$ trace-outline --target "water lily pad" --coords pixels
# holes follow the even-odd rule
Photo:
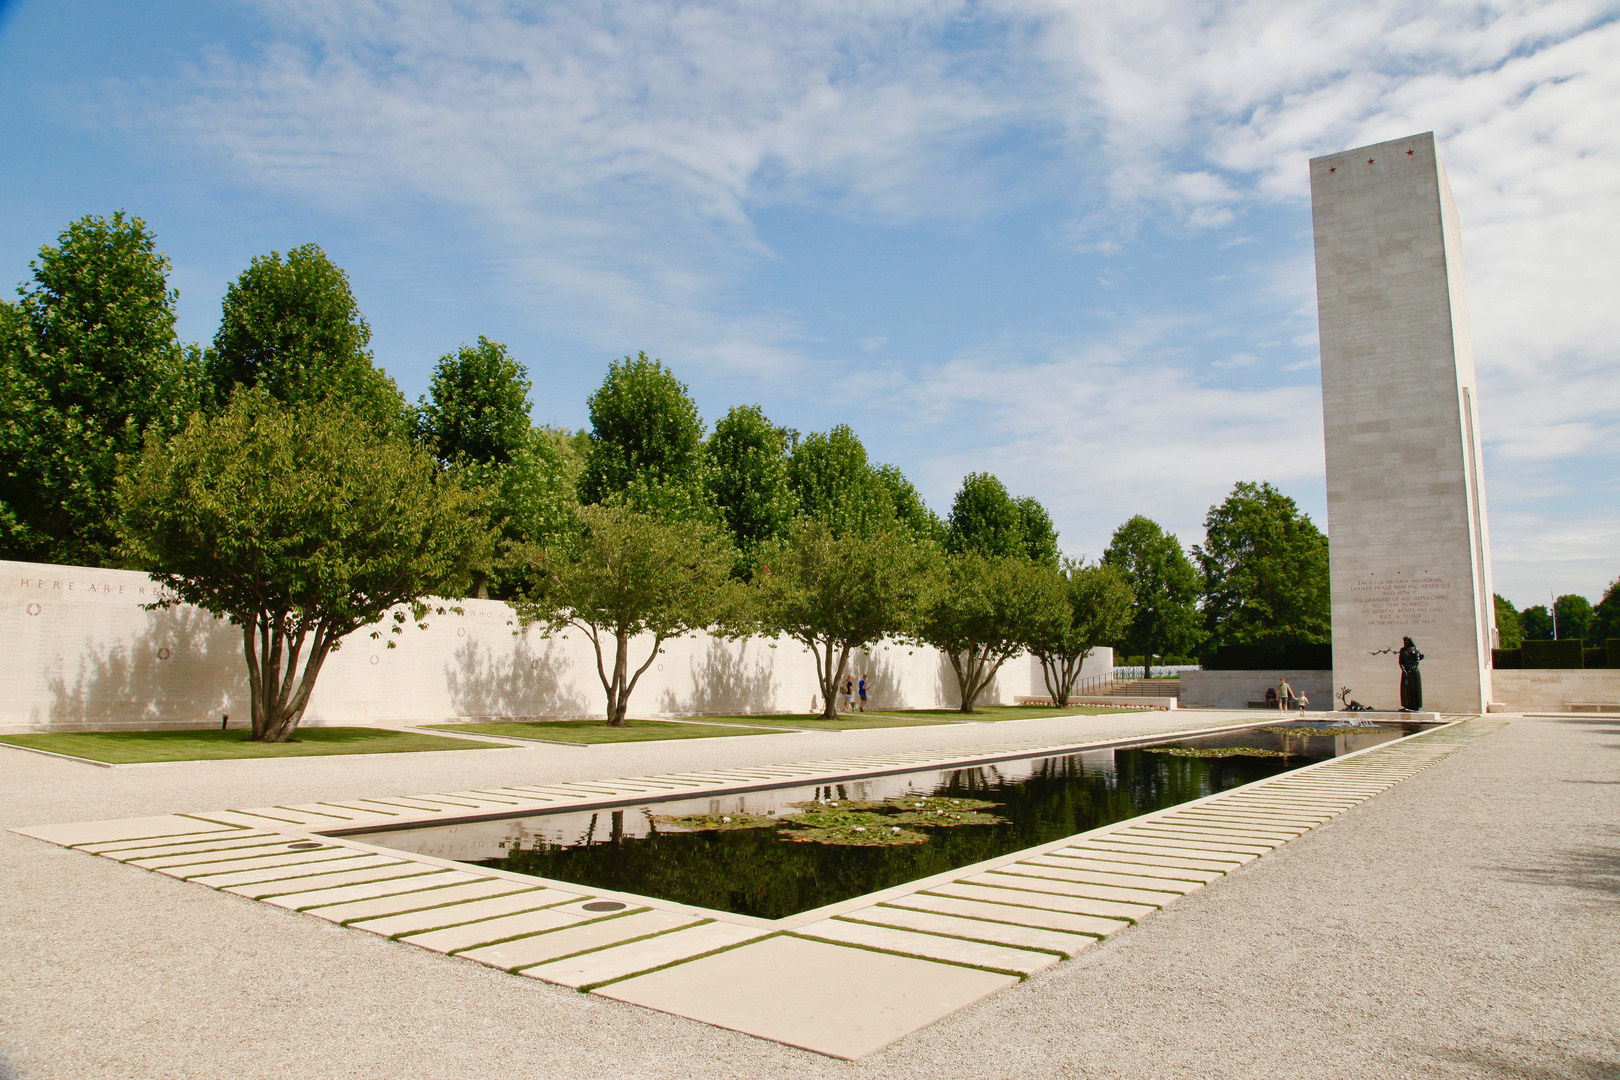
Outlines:
[[[1243,746],[1234,747],[1152,747],[1144,748],[1149,752],[1189,758],[1222,758],[1243,756],[1258,757],[1285,757],[1289,756],[1281,751]]]
[[[681,816],[654,815],[653,820],[656,825],[674,831],[730,831],[742,829],[771,828],[780,824],[782,819],[767,816],[744,814],[702,814]]]
[[[1392,733],[1398,730],[1390,728],[1363,726],[1307,727],[1279,727],[1264,727],[1265,731],[1282,735],[1317,736],[1333,736],[1355,734]]]
[[[997,815],[968,810],[957,811],[943,810],[934,811],[917,811],[888,815],[885,819],[899,824],[938,827],[1005,824],[1009,823],[1007,819]]]
[[[939,796],[913,796],[887,799],[882,805],[887,808],[900,811],[932,814],[936,812],[959,813],[966,811],[979,811],[1001,806],[1000,803],[968,798],[955,798]]]

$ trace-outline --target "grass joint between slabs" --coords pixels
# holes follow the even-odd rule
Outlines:
[[[865,944],[816,937],[813,933],[801,931],[792,931],[788,935],[804,940],[846,948],[856,949],[881,955],[887,955],[999,974],[1015,978],[1022,981],[1029,977],[1026,973],[996,967],[916,954],[893,949],[882,948]]]
[[[531,969],[608,950],[614,948],[674,934],[712,924],[718,920],[703,919],[698,922],[651,932],[634,937],[607,943],[531,964],[518,965],[505,970],[515,975]],[[607,920],[594,920],[590,925]]]
[[[501,938],[462,947],[449,951],[445,955],[454,956],[465,952],[572,929],[587,925],[594,925],[653,910],[650,906],[637,907],[568,925],[544,928],[540,930],[511,935]],[[394,940],[403,940],[409,937],[423,935],[433,931],[414,931],[407,935],[402,935]],[[497,916],[482,920],[471,920],[462,925],[475,925],[480,922],[511,916]],[[563,906],[559,904],[548,907]],[[590,897],[582,897],[584,901]]]

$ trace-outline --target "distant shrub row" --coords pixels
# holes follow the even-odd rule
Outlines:
[[[1537,640],[1525,640],[1518,649],[1493,649],[1493,667],[1500,669],[1620,669],[1620,638],[1607,638],[1601,646],[1581,639]]]

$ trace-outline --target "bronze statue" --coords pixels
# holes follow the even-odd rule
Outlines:
[[[1422,683],[1419,668],[1423,655],[1416,647],[1412,639],[1408,636],[1403,638],[1404,643],[1398,654],[1398,662],[1401,670],[1400,689],[1401,711],[1421,711],[1423,703]]]

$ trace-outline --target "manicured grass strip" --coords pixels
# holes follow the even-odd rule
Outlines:
[[[300,727],[293,742],[261,743],[251,741],[245,731],[177,730],[16,734],[0,736],[0,742],[113,764],[249,758],[265,758],[494,749],[492,745],[417,733],[358,727]]]
[[[522,721],[423,725],[430,728],[505,737],[585,744],[615,743],[776,734],[784,732],[767,728],[722,726],[718,724],[689,724],[676,721],[628,720],[624,728],[609,727],[602,719],[556,721]],[[748,718],[757,723],[761,718]]]
[[[1033,706],[982,706],[972,713],[965,714],[955,709],[922,709],[839,713],[836,719],[825,720],[818,714],[762,714],[735,716],[707,716],[686,718],[695,721],[734,723],[764,723],[807,730],[843,730],[938,725],[963,722],[992,722],[1066,716],[1089,716],[1120,712],[1126,710],[1104,706],[1073,706],[1065,709]]]

